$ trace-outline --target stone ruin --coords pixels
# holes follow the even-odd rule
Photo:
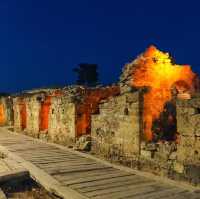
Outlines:
[[[14,131],[49,141],[73,147],[79,150],[91,150],[91,153],[101,156],[111,161],[123,164],[130,167],[152,172],[155,174],[178,180],[188,181],[195,185],[199,185],[200,181],[200,94],[197,92],[193,93],[190,98],[186,98],[175,95],[172,100],[172,108],[176,123],[174,124],[172,132],[168,127],[166,133],[173,134],[173,139],[168,139],[164,136],[150,142],[145,140],[143,135],[144,131],[143,118],[143,103],[144,89],[136,89],[131,85],[132,77],[132,73],[136,60],[124,66],[119,82],[115,85],[104,87],[87,88],[80,86],[70,86],[60,89],[41,89],[29,91],[14,95],[8,96],[2,96],[0,99],[0,125],[4,125],[13,126]]]

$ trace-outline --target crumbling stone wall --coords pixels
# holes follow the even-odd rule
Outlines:
[[[1,96],[0,99],[0,124],[1,126],[6,125],[12,125],[13,123],[13,107],[12,98],[9,96]]]
[[[38,137],[39,127],[39,113],[40,107],[41,105],[39,99],[38,101],[38,96],[36,93],[35,95],[31,95],[26,97],[25,99],[26,107],[27,107],[26,110],[27,113],[26,118],[27,116],[26,123],[26,132],[31,135],[35,137]]]
[[[200,165],[200,96],[197,96],[189,100],[178,100],[177,103],[177,130],[179,134],[179,142],[177,150],[178,156],[178,161],[183,163],[186,164],[199,163]]]
[[[138,155],[140,151],[140,138],[141,124],[140,119],[141,121],[140,112],[140,95],[138,91],[134,93],[128,93],[118,96],[114,97],[110,99],[104,103],[100,104],[99,109],[100,113],[92,116],[92,129],[91,133],[92,139],[92,148],[93,152],[100,153],[104,154],[104,155],[109,157],[114,156],[117,158]]]
[[[51,97],[51,104],[49,114],[49,119],[48,136],[52,141],[63,144],[69,144],[74,141],[75,141],[75,105],[68,96],[53,96],[55,97]]]
[[[28,134],[35,137],[38,137],[39,129],[39,118],[40,102],[37,98],[41,95],[39,94],[29,94],[27,95],[17,96],[13,98],[13,102],[14,120],[14,130],[19,132],[24,131]]]
[[[13,103],[14,119],[14,130],[18,132],[19,132],[25,129],[26,127],[26,105],[23,97],[14,97],[13,99]]]
[[[76,97],[76,118],[75,122],[76,130],[76,137],[80,137],[84,135],[89,135],[91,132],[91,115],[97,113],[99,110],[99,104],[101,100],[104,100],[110,98],[114,96],[119,95],[120,91],[119,86],[112,86],[108,87],[103,87],[95,88],[91,89],[87,88],[78,89],[77,91],[80,95]]]

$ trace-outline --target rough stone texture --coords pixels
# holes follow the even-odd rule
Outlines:
[[[18,132],[22,130],[21,126],[21,122],[20,109],[20,105],[22,101],[23,100],[17,97],[16,97],[14,98],[13,99],[13,103],[14,119],[14,130]]]
[[[66,96],[61,96],[59,97],[52,97],[51,100],[51,105],[49,113],[49,123],[48,134],[49,138],[55,142],[64,144],[68,144],[74,141],[75,141],[76,136],[75,131],[75,105],[71,100],[71,99]]]
[[[114,156],[118,158],[126,156],[131,156],[138,155],[140,150],[140,128],[141,130],[140,121],[140,110],[139,91],[134,93],[128,93],[112,98],[106,102],[101,104],[99,108],[100,109],[100,113],[92,116],[92,130],[91,134],[92,138],[92,150],[97,153],[103,153],[104,155],[109,157]]]
[[[177,154],[178,161],[179,161],[185,164],[189,164],[193,163],[195,164],[200,163],[200,98],[196,97],[189,100],[178,100],[177,103],[177,130],[180,135],[179,142],[177,150],[178,156]]]
[[[74,142],[78,138],[86,134],[90,134],[91,130],[91,114],[98,111],[98,107],[99,103],[102,99],[106,99],[114,95],[118,95],[120,91],[118,86],[105,87],[91,88],[87,88],[79,86],[73,86],[60,89],[40,90],[30,91],[18,95],[14,97],[13,102],[14,100],[13,110],[14,108],[14,127],[15,131],[20,131],[30,135],[34,137],[38,137],[42,139],[50,140],[62,144],[68,144]],[[0,110],[0,117],[1,115],[1,108]]]
[[[76,133],[77,137],[81,137],[83,135],[87,135],[91,133],[91,115],[99,112],[99,103],[103,100],[105,100],[114,96],[119,95],[120,91],[119,86],[111,86],[109,87],[104,87],[85,89],[80,89],[77,91],[79,94],[78,98],[76,95],[76,101],[75,99],[76,105],[76,119],[75,123],[76,127]]]
[[[140,55],[135,59],[131,62],[126,64],[125,65],[122,70],[122,74],[120,75],[119,82],[121,93],[131,92],[134,91],[139,90],[133,87],[133,73],[134,69],[137,65],[138,64],[138,60],[141,59],[142,55],[142,54]]]
[[[11,97],[9,96],[1,96],[0,99],[0,125],[12,125],[13,123],[13,102]]]
[[[38,99],[38,95],[35,95],[27,97],[25,99],[27,113],[26,128],[26,132],[29,134],[35,136],[33,137],[38,137],[39,127],[39,114],[40,106],[40,101]]]

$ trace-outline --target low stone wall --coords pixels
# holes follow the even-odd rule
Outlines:
[[[107,102],[100,104],[99,110],[99,114],[92,115],[92,129],[91,133],[92,139],[92,151],[96,153],[100,153],[107,157],[120,159],[120,157],[125,157],[138,155],[140,150],[140,132],[141,128],[140,117],[140,108],[139,91],[134,93],[128,93],[118,96],[111,98]]]

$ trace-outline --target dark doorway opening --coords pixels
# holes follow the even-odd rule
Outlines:
[[[175,141],[176,139],[177,130],[176,111],[176,107],[174,103],[172,102],[167,102],[164,107],[164,109],[159,118],[153,122],[152,128],[153,136],[153,141],[156,142],[164,140],[167,141]]]

